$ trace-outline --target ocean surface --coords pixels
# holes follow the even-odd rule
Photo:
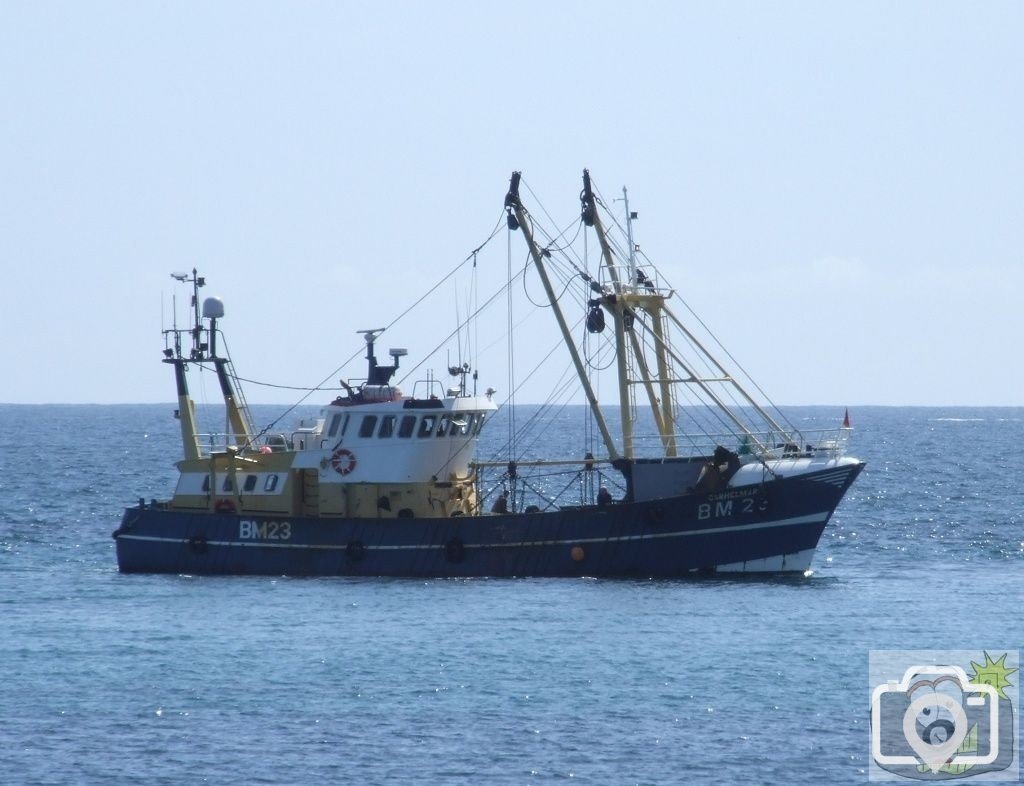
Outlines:
[[[171,493],[180,444],[172,406],[3,406],[0,413],[0,784],[665,784],[698,783],[862,784],[869,777],[868,651],[882,649],[1024,649],[1024,408],[861,408],[850,411],[855,430],[849,451],[869,464],[826,529],[810,578],[648,581],[571,580],[360,580],[119,575],[111,535],[126,504]],[[566,454],[583,420],[578,408],[546,432],[538,451]],[[788,408],[796,425],[839,426],[843,407]],[[506,436],[497,423],[487,439],[499,444]],[[280,410],[257,407],[258,421]]]

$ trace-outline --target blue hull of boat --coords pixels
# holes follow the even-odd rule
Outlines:
[[[120,528],[114,533],[121,572],[239,575],[447,577],[676,577],[738,563],[756,566],[761,560],[814,551],[827,521],[864,464],[852,465],[714,493],[598,507],[566,508],[555,512],[444,518],[311,518],[182,511],[144,504],[126,510]],[[787,570],[784,560],[771,572]]]

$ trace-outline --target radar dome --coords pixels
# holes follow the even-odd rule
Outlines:
[[[212,319],[219,319],[224,317],[225,311],[223,302],[220,298],[214,297],[210,297],[205,299],[203,303],[202,314],[203,318]]]

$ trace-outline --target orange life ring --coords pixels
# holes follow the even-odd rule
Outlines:
[[[214,510],[219,513],[235,513],[237,510],[234,500],[223,498],[216,500],[214,507]]]
[[[342,448],[334,452],[331,459],[331,463],[336,472],[343,476],[349,474],[356,468],[357,462],[356,458],[350,450]]]

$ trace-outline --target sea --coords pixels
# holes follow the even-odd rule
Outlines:
[[[790,578],[704,578],[673,581],[574,579],[427,580],[120,575],[111,536],[125,506],[172,492],[181,445],[172,405],[2,405],[0,420],[0,784],[862,784],[869,776],[869,655],[884,650],[1016,651],[1024,647],[1024,408],[850,408],[853,431],[848,451],[868,464],[827,526],[809,576]],[[560,453],[579,436],[579,409],[546,430],[540,450]],[[840,425],[844,407],[786,408],[796,425]],[[501,443],[506,434],[498,427],[484,439]],[[256,419],[277,417],[278,409],[264,407]]]

